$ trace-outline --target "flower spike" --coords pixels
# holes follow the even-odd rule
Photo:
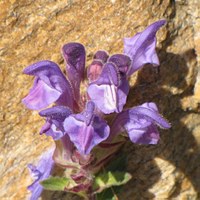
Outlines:
[[[131,177],[128,173],[122,172],[113,174],[110,170],[116,165],[124,161],[124,159],[117,160],[108,167],[109,172],[99,173],[100,169],[122,148],[128,137],[133,143],[142,144],[157,144],[160,138],[158,126],[162,128],[167,129],[171,127],[167,120],[161,116],[155,103],[149,102],[127,109],[123,109],[130,89],[128,79],[133,73],[149,63],[155,66],[159,66],[159,61],[156,52],[156,32],[165,24],[165,20],[160,20],[150,25],[143,31],[137,34],[133,38],[124,38],[124,54],[115,54],[111,56],[105,51],[101,50],[95,53],[92,62],[87,69],[87,74],[88,82],[84,79],[85,71],[85,62],[86,54],[84,46],[82,44],[74,42],[66,44],[62,47],[62,52],[66,66],[67,80],[66,78],[56,63],[47,60],[35,63],[24,70],[24,73],[35,77],[34,85],[27,96],[22,101],[28,108],[37,110],[44,109],[38,113],[47,120],[41,129],[40,134],[45,134],[52,137],[56,145],[55,150],[51,150],[43,154],[37,166],[31,164],[28,166],[32,174],[36,179],[28,188],[32,193],[31,200],[37,200],[41,195],[43,188],[49,190],[57,190],[75,193],[81,196],[85,199],[93,199],[98,197],[98,193],[110,187],[118,185],[125,184]],[[48,178],[52,171],[54,164],[58,167],[53,173],[57,176]],[[63,170],[56,170],[59,166]],[[85,90],[81,86],[86,86]],[[108,120],[109,124],[104,120]]]

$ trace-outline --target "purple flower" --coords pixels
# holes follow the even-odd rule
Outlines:
[[[46,117],[46,122],[42,128],[40,132],[41,134],[45,133],[46,135],[50,136],[55,140],[57,140],[61,138],[65,135],[65,131],[63,125],[64,120],[71,114],[72,114],[72,112],[69,108],[62,106],[55,106],[51,108],[48,108],[44,110],[39,113],[41,117]]]
[[[134,107],[130,109],[128,109],[118,114],[113,122],[111,130],[113,132],[110,134],[115,135],[119,133],[119,132],[126,131],[128,134],[131,141],[135,143],[142,144],[157,144],[159,140],[159,133],[157,129],[157,125],[158,126],[162,128],[167,129],[171,127],[169,123],[158,113],[158,109],[155,103],[145,103],[140,106]]]
[[[152,24],[146,28],[143,32],[137,33],[134,37],[130,38],[125,38],[124,41],[124,53],[130,57],[132,61],[131,67],[127,73],[128,76],[132,75],[133,73],[139,69],[144,65],[149,63],[155,66],[157,66],[160,64],[159,61],[155,48],[156,48],[156,33],[160,27],[164,25],[166,22],[165,20],[161,20]]]
[[[103,68],[101,73],[96,81],[92,82],[89,86],[87,91],[91,99],[102,112],[106,114],[109,114],[113,112],[117,112],[118,113],[122,111],[123,107],[126,102],[127,94],[128,96],[129,87],[128,82],[125,77],[120,76],[118,67],[113,63],[106,63]]]
[[[31,164],[28,165],[28,167],[32,176],[36,179],[35,180],[29,187],[28,185],[28,191],[29,189],[32,193],[30,200],[37,200],[40,196],[43,190],[43,188],[40,184],[41,181],[48,178],[53,168],[54,164],[54,162],[52,158],[54,150],[54,149],[55,148],[51,149],[41,155],[39,162],[37,166],[35,166]]]
[[[31,65],[24,69],[24,74],[35,76],[35,79],[34,84],[28,95],[22,100],[25,105],[30,109],[37,110],[39,110],[48,106],[52,103],[56,102],[57,105],[64,105],[73,108],[73,96],[70,84],[65,77],[56,63],[49,61],[41,61]]]
[[[42,117],[46,117],[46,122],[42,128],[40,132],[52,137],[55,140],[61,139],[64,144],[66,144],[66,148],[71,145],[69,140],[71,140],[82,154],[89,154],[92,148],[99,143],[104,140],[109,136],[109,131],[110,131],[109,127],[104,120],[97,116],[94,112],[95,106],[92,101],[87,102],[85,111],[79,114],[72,114],[72,111],[66,107],[61,106],[57,106],[44,110],[39,113]]]
[[[129,85],[127,80],[128,76],[132,75],[135,71],[142,67],[145,64],[150,63],[155,66],[159,66],[159,61],[155,50],[156,44],[156,38],[155,36],[158,29],[165,24],[165,19],[160,21],[156,22],[148,27],[142,32],[137,34],[132,38],[125,38],[124,43],[124,53],[127,55],[120,54],[116,54],[110,57],[107,62],[103,67],[101,73],[97,75],[92,79],[96,81],[91,82],[88,88],[88,93],[91,100],[95,102],[96,106],[105,114],[109,114],[113,112],[117,112],[118,113],[122,111],[126,101],[129,90]],[[99,72],[101,70],[96,70]],[[97,68],[101,69],[101,67]]]
[[[80,153],[85,154],[89,154],[93,147],[97,145],[101,142],[108,138],[110,130],[109,126],[107,125],[105,121],[95,114],[95,106],[93,102],[89,101],[90,102],[87,102],[85,111],[79,114],[70,115],[70,116],[65,119],[64,124],[64,128],[68,135],[69,135],[70,139],[74,144]]]
[[[67,43],[69,44],[65,44],[62,49],[63,56],[66,63],[66,69],[69,80],[71,83],[73,88],[75,99],[77,102],[78,104],[80,97],[80,84],[83,79],[84,79],[85,61],[85,49],[83,45],[79,43]]]
[[[55,161],[56,163],[59,159],[59,162],[61,162],[60,156],[64,156],[65,162],[68,161],[68,162],[71,161],[71,158],[73,154],[74,148],[74,146],[64,128],[63,123],[66,118],[72,114],[72,112],[69,108],[62,106],[55,106],[51,108],[48,108],[38,113],[41,115],[39,116],[46,117],[46,122],[41,129],[40,134],[41,134],[45,133],[47,136],[51,136],[55,141],[60,140],[61,143],[58,142],[56,145],[57,148],[56,149],[54,155],[58,154],[58,152],[60,148],[61,145],[63,148],[59,154],[59,156],[57,156],[55,157]]]

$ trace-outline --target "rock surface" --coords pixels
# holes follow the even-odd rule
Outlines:
[[[158,52],[161,63],[160,72],[156,73],[151,67],[145,67],[136,75],[132,79],[132,87],[129,99],[128,106],[138,105],[146,101],[155,101],[163,114],[172,124],[172,128],[168,131],[161,132],[161,143],[156,146],[140,146],[128,143],[124,149],[128,154],[128,171],[133,175],[133,179],[124,188],[118,199],[128,200],[137,199],[199,199],[200,187],[200,116],[199,112],[200,98],[200,10],[199,0],[178,0],[174,1],[162,0],[108,1],[99,1],[85,0],[81,1],[67,0],[40,0],[36,1],[30,0],[1,0],[0,5],[0,90],[0,144],[0,200],[13,200],[26,199],[30,193],[25,189],[32,181],[26,167],[28,163],[35,162],[40,154],[53,143],[51,139],[37,134],[43,122],[36,112],[29,111],[21,104],[21,100],[28,92],[32,84],[31,78],[22,74],[23,68],[32,63],[44,59],[48,59],[58,63],[64,70],[64,64],[59,50],[63,44],[72,41],[82,42],[86,46],[88,65],[95,50],[104,49],[111,53],[122,52],[123,47],[122,38],[131,36],[156,20],[164,18],[168,20],[167,25],[158,32]],[[48,197],[48,199],[73,199],[72,196],[63,195],[59,197]]]

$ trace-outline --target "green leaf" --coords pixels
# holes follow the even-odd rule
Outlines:
[[[119,152],[110,163],[109,163],[105,166],[105,170],[108,171],[125,171],[126,169],[127,159],[127,155],[123,152],[124,153]]]
[[[43,188],[47,190],[60,191],[64,191],[65,187],[67,187],[67,186],[70,182],[70,180],[68,178],[62,177],[63,178],[59,177],[51,177],[49,178],[44,180],[39,183],[43,186]]]
[[[117,198],[116,193],[115,195],[111,189],[107,189],[102,192],[97,194],[96,196],[97,200],[117,200]]]
[[[87,199],[87,195],[86,193],[82,191],[83,192],[74,192],[71,190],[69,189],[72,189],[76,184],[72,179],[64,177],[51,177],[47,179],[46,179],[39,183],[43,186],[44,189],[54,191],[66,191],[80,196],[84,198],[85,199]]]
[[[130,174],[126,172],[121,172],[117,171],[113,172],[109,171],[100,174],[96,176],[94,182],[93,187],[93,191],[96,193],[98,193],[102,191],[107,188],[114,186],[119,186],[125,184],[131,179],[131,175]]]

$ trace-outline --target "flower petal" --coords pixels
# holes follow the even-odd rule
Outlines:
[[[29,94],[21,101],[30,109],[35,110],[39,110],[49,105],[53,102],[54,102],[61,96],[61,92],[57,90],[56,90],[49,86],[43,81],[38,78],[37,78],[33,87],[30,91]]]
[[[109,133],[109,128],[105,122],[99,118],[97,117],[94,118],[94,123],[93,127],[92,125],[87,126],[84,122],[80,121],[78,121],[75,117],[71,116],[64,121],[64,125],[65,129],[69,136],[71,141],[72,141],[79,151],[80,153],[85,154],[89,154],[93,147],[95,146],[106,139],[108,137]]]
[[[56,63],[49,61],[41,61],[36,63],[35,63],[24,69],[24,73],[29,75],[36,76],[35,81],[33,87],[30,91],[29,95],[23,99],[23,101],[28,108],[38,110],[46,107],[50,104],[56,102],[57,105],[64,105],[73,108],[73,96],[70,84],[62,73],[60,69],[57,65]]]
[[[157,144],[160,138],[159,133],[156,126],[154,125],[149,126],[147,129],[131,129],[127,130],[127,131],[129,135],[130,140],[134,143],[141,144]]]
[[[39,162],[37,166],[35,166],[31,164],[28,165],[28,167],[32,176],[36,179],[35,180],[29,187],[28,185],[28,191],[29,189],[32,193],[30,200],[37,200],[40,196],[43,190],[43,188],[40,184],[39,182],[49,177],[50,174],[53,168],[54,164],[54,162],[52,158],[54,150],[54,148],[53,148],[42,154],[42,155],[40,158]]]
[[[141,144],[155,144],[158,142],[159,138],[159,133],[158,133],[156,125],[160,126],[162,128],[170,128],[170,124],[158,113],[157,106],[153,103],[146,103],[136,107],[124,111],[118,114],[114,121],[112,125],[111,132],[112,137],[118,133],[124,130],[126,130],[132,142],[135,142]]]
[[[109,127],[104,120],[99,117],[92,112],[94,112],[94,108],[91,102],[89,105],[87,103],[86,110],[86,111],[81,114],[71,115],[69,117],[65,119],[64,124],[64,128],[68,135],[69,135],[70,139],[74,144],[78,150],[81,154],[89,154],[93,147],[97,145],[101,142],[105,140],[109,135],[110,130]],[[82,117],[79,116],[81,115]]]
[[[166,22],[165,20],[161,20],[154,23],[147,27],[144,31],[137,34],[134,37],[130,38],[125,38],[124,41],[124,53],[128,55],[132,60],[132,64],[130,69],[127,74],[129,76],[139,69],[144,65],[148,63],[155,65],[153,66],[158,66],[159,64],[159,60],[155,50],[156,44],[156,33],[160,27],[164,25]]]
[[[128,79],[127,81],[126,77],[124,77],[121,79],[121,83],[118,88],[117,92],[117,96],[118,100],[117,101],[118,103],[117,108],[118,106],[118,111],[120,112],[122,111],[125,104],[126,104],[127,98],[129,92],[129,88],[130,90]]]
[[[40,135],[41,134],[45,133],[45,135],[50,136],[55,140],[59,140],[60,139],[65,135],[63,131],[61,131],[61,127],[59,130],[56,125],[51,122],[50,124],[49,122],[49,126],[50,125],[47,129],[46,126],[48,123],[48,120],[43,126],[40,131]]]
[[[73,87],[75,96],[75,98],[78,102],[80,95],[80,82],[84,79],[85,61],[85,49],[83,45],[79,43],[67,43],[69,44],[65,44],[62,49],[63,56],[66,63],[66,68],[68,76],[69,79]]]
[[[96,52],[94,56],[94,60],[98,60],[102,62],[104,65],[106,63],[109,56],[107,52],[102,50],[100,50]]]
[[[62,106],[55,106],[51,108],[49,108],[44,110],[39,113],[42,117],[46,117],[46,122],[43,126],[40,132],[40,134],[41,134],[45,133],[47,136],[51,136],[54,140],[57,140],[61,138],[65,135],[65,132],[63,126],[63,122],[68,116],[72,114],[72,112],[69,108]]]
[[[116,92],[117,88],[113,85],[99,85],[93,84],[88,87],[88,93],[90,97],[95,103],[95,104],[103,113],[108,114],[112,113],[113,112],[118,112],[117,103],[117,96]]]
[[[135,107],[129,110],[130,115],[136,115],[134,114],[141,115],[146,119],[152,121],[162,128],[167,129],[171,127],[171,126],[158,112],[158,110],[156,104],[155,104],[151,102],[152,103],[145,103],[140,106]]]
[[[88,76],[89,82],[91,82],[97,80],[97,79],[101,73],[102,71],[103,66],[106,62],[109,56],[108,56],[107,52],[103,51],[97,51],[94,56],[92,64],[88,67],[87,74],[87,78]]]
[[[87,72],[87,76],[89,80],[89,82],[91,82],[97,80],[97,79],[101,73],[102,72],[103,64],[101,61],[95,60],[94,60],[90,66],[88,68]]]
[[[90,98],[101,111],[106,114],[109,114],[113,112],[121,112],[125,103],[126,103],[126,99],[129,91],[129,87],[128,82],[125,77],[121,78],[119,72],[116,67],[113,63],[106,63],[104,67],[101,74],[98,79],[90,84],[87,91]]]
[[[84,112],[83,111],[84,119],[84,120],[87,126],[91,124],[94,116],[95,105],[92,101],[88,101],[86,105],[86,108]]]
[[[117,67],[112,63],[106,63],[104,66],[102,71],[99,77],[95,83],[100,85],[103,84],[108,84],[117,86],[119,85],[120,77],[119,71]]]

